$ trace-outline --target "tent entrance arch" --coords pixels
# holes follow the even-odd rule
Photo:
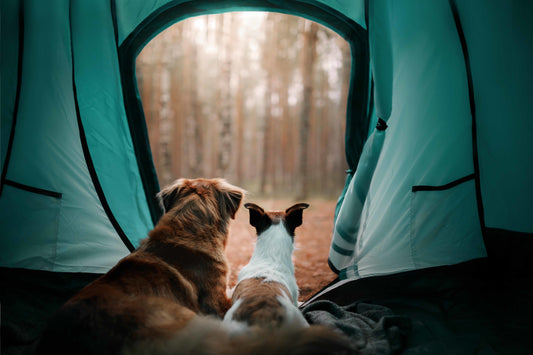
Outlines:
[[[174,23],[190,17],[234,11],[270,11],[296,15],[319,23],[331,29],[343,37],[350,45],[352,61],[346,120],[346,157],[350,169],[355,169],[357,162],[368,132],[369,82],[369,60],[368,39],[366,31],[361,25],[337,11],[322,4],[319,6],[312,3],[290,2],[275,2],[266,4],[260,1],[232,2],[193,1],[181,4],[172,3],[147,17],[119,46],[119,54],[123,93],[125,107],[146,195],[154,224],[162,213],[153,197],[159,189],[159,185],[153,164],[148,138],[144,112],[138,91],[135,68],[135,59],[145,45],[159,33]]]
[[[139,92],[143,105],[154,162],[160,186],[164,186],[182,176],[221,176],[244,188],[256,196],[305,198],[316,197],[337,198],[345,180],[344,138],[351,55],[349,45],[344,39],[326,27],[300,17],[272,12],[231,12],[189,18],[171,26],[150,41],[137,58],[137,75]]]

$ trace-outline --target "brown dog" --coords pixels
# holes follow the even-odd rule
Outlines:
[[[72,354],[117,354],[135,343],[160,342],[175,336],[198,314],[222,317],[232,304],[225,294],[228,268],[224,252],[227,240],[229,219],[234,218],[243,197],[244,191],[220,179],[201,179],[189,180],[181,179],[160,192],[158,196],[165,210],[165,214],[136,251],[123,259],[106,274],[84,288],[62,307],[44,332],[37,353]]]

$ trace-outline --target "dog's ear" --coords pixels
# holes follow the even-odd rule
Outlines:
[[[268,215],[264,211],[261,207],[253,203],[247,203],[243,206],[249,210],[250,219],[249,220],[251,225],[256,229],[257,235],[259,235],[267,229],[269,228],[272,222]]]
[[[247,203],[243,206],[249,210],[250,220],[250,224],[255,227],[257,228],[258,224],[260,223],[264,215],[264,210],[259,206],[253,203]]]
[[[156,196],[158,200],[160,205],[163,209],[165,213],[171,210],[175,203],[178,199],[182,191],[185,184],[185,179],[180,179],[162,189]]]
[[[225,212],[230,218],[234,219],[237,212],[239,208],[246,191],[238,187],[232,185],[221,179],[218,187],[221,194],[221,198],[219,200],[220,204],[221,212]]]
[[[285,214],[285,222],[287,229],[291,235],[294,235],[294,231],[297,227],[301,225],[303,221],[303,210],[309,207],[309,204],[305,203],[298,203],[286,209]]]

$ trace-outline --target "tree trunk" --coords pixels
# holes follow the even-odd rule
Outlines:
[[[233,42],[231,37],[232,19],[233,16],[230,12],[221,16],[222,22],[219,29],[219,42],[221,45],[219,52],[219,56],[220,70],[218,84],[218,96],[220,99],[220,109],[218,113],[218,119],[220,127],[220,146],[218,152],[218,176],[232,178],[229,174],[230,158],[232,155],[232,140],[233,136],[232,113],[231,86],[231,76],[232,64],[231,60],[232,46]]]
[[[189,40],[184,40],[184,47],[183,82],[184,92],[184,106],[185,132],[184,143],[186,144],[184,152],[187,156],[187,177],[197,177],[202,176],[203,171],[202,166],[203,161],[202,157],[203,149],[202,135],[199,98],[198,98],[196,62],[197,62],[197,50],[196,45]]]
[[[244,138],[244,103],[242,83],[240,76],[238,78],[237,89],[235,97],[235,123],[236,127],[235,146],[235,172],[236,176],[235,178],[238,185],[242,184],[244,179],[243,164],[244,156],[243,152]]]
[[[309,193],[309,173],[307,156],[308,148],[308,141],[310,121],[310,117],[312,109],[313,89],[313,69],[316,56],[316,47],[318,26],[316,23],[306,20],[305,23],[303,46],[301,54],[301,71],[303,86],[303,92],[302,105],[300,117],[299,134],[298,159],[299,188],[297,195],[297,199],[306,199]]]
[[[266,77],[266,81],[264,95],[264,112],[262,132],[263,132],[262,151],[262,163],[260,185],[260,191],[263,195],[269,191],[269,184],[271,180],[272,171],[270,170],[272,154],[270,150],[272,135],[272,99],[274,75],[274,63],[276,50],[275,46],[276,42],[274,38],[275,28],[275,16],[269,12],[265,21],[265,42],[263,47],[262,60],[262,64]]]

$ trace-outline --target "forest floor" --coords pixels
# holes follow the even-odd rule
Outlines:
[[[293,260],[295,267],[295,273],[300,292],[299,301],[305,301],[337,277],[331,270],[327,263],[333,225],[333,220],[336,200],[311,199],[306,201],[311,206],[303,212],[303,224],[295,230],[295,250],[293,256]],[[226,252],[230,266],[229,287],[235,286],[240,269],[247,264],[253,252],[256,238],[255,230],[249,223],[249,212],[242,206],[237,213],[235,220],[230,221],[230,235]],[[247,202],[254,202],[266,210],[284,210],[299,201],[293,201],[289,199],[253,199],[247,198]]]

